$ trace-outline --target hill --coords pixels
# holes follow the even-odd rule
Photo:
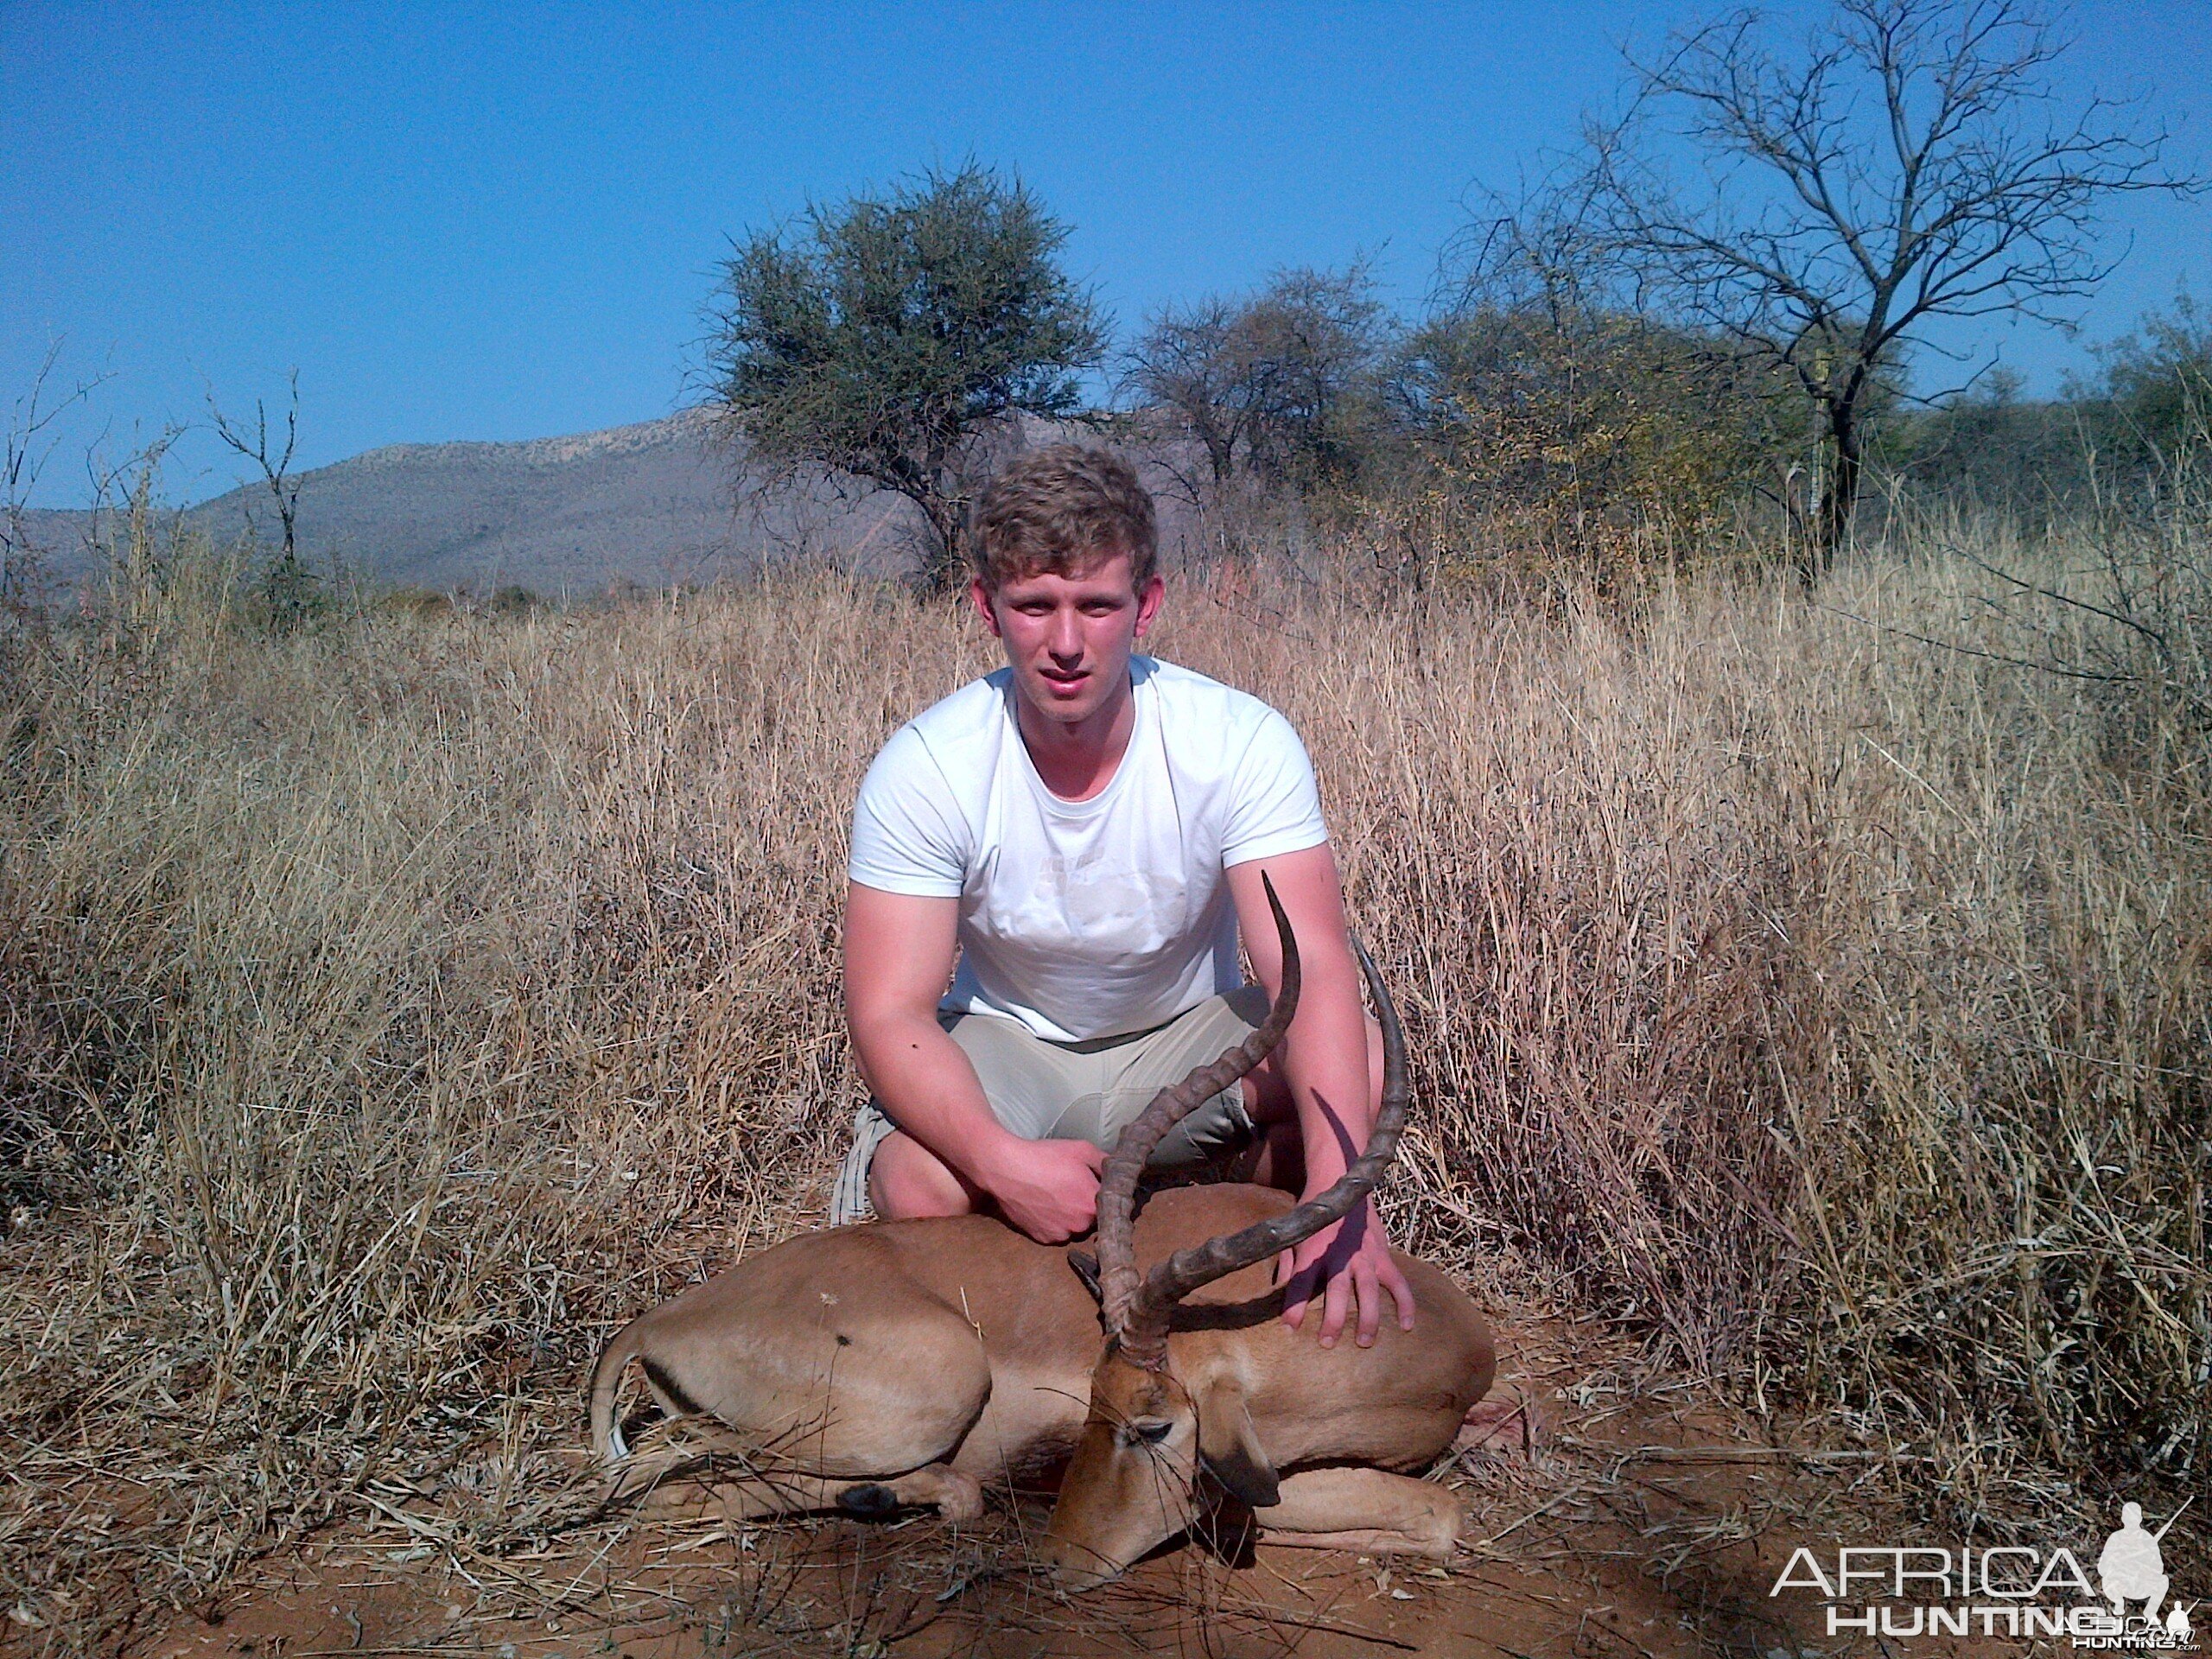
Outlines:
[[[302,554],[318,569],[337,563],[391,585],[485,590],[515,582],[546,594],[582,594],[627,582],[652,586],[712,581],[799,550],[823,548],[851,552],[864,567],[895,568],[902,558],[910,511],[898,498],[859,490],[758,489],[695,412],[606,430],[518,442],[452,442],[389,446],[300,474],[297,526]],[[181,522],[226,546],[246,536],[273,542],[276,515],[264,486],[238,487],[182,511]],[[95,569],[93,514],[46,510],[29,515],[26,528],[48,554],[52,578],[65,588],[83,582]]]
[[[302,551],[313,564],[344,563],[391,582],[434,588],[518,582],[546,591],[597,587],[624,576],[651,582],[703,578],[736,553],[728,465],[711,455],[696,417],[679,416],[578,435],[509,443],[462,442],[390,445],[301,476],[298,525]],[[223,544],[254,531],[269,540],[275,517],[265,488],[236,489],[194,508],[187,518]]]

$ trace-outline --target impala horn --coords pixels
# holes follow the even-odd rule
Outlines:
[[[1102,1301],[1107,1325],[1125,1358],[1152,1370],[1165,1364],[1169,1321],[1175,1305],[1205,1284],[1290,1249],[1342,1218],[1364,1201],[1379,1181],[1395,1151],[1409,1099],[1402,1032],[1394,1004],[1363,945],[1351,940],[1374,1001],[1382,1036],[1384,1074],[1381,1099],[1367,1147],[1331,1188],[1279,1216],[1176,1253],[1140,1279],[1134,1262],[1132,1211],[1136,1179],[1154,1147],[1180,1118],[1256,1065],[1276,1044],[1294,1014],[1300,979],[1295,940],[1270,883],[1262,879],[1282,943],[1284,967],[1281,990],[1266,1021],[1242,1045],[1157,1096],[1122,1136],[1101,1179],[1098,1232]]]
[[[1102,1171],[1096,1211],[1097,1290],[1105,1326],[1117,1338],[1125,1330],[1141,1287],[1134,1256],[1133,1217],[1135,1190],[1147,1160],[1161,1140],[1192,1110],[1240,1080],[1272,1052],[1294,1019],[1303,978],[1295,937],[1271,881],[1263,873],[1262,888],[1276,925],[1281,949],[1281,975],[1278,993],[1263,1023],[1210,1065],[1197,1068],[1178,1084],[1161,1089],[1137,1119],[1122,1130]]]

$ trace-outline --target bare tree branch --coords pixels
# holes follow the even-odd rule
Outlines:
[[[54,401],[47,403],[47,391],[64,345],[58,338],[51,342],[27,390],[13,404],[0,459],[0,603],[22,602],[41,580],[37,574],[49,549],[39,544],[29,531],[30,499],[42,471],[61,438],[54,425],[69,409],[84,403],[110,377],[105,373],[79,383]]]

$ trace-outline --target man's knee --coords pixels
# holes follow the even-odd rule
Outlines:
[[[871,1204],[880,1219],[893,1220],[968,1214],[974,1207],[969,1193],[956,1174],[931,1153],[902,1132],[894,1132],[880,1145],[871,1162],[868,1184]]]

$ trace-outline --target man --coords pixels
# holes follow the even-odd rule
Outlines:
[[[939,702],[893,736],[866,776],[855,816],[845,942],[848,1026],[874,1097],[861,1112],[832,1218],[930,1217],[989,1210],[1039,1242],[1060,1242],[1092,1226],[1103,1153],[1160,1087],[1216,1058],[1259,1023],[1280,980],[1280,948],[1260,879],[1270,877],[1300,942],[1305,989],[1285,1041],[1260,1069],[1193,1113],[1160,1147],[1149,1167],[1170,1173],[1223,1158],[1242,1176],[1310,1196],[1331,1185],[1364,1147],[1380,1091],[1380,1037],[1365,1017],[1310,761],[1287,721],[1254,697],[1133,652],[1162,605],[1153,504],[1132,469],[1103,452],[1060,444],[1016,460],[977,503],[973,605],[1007,652],[1007,666]],[[1301,1328],[1318,1292],[1319,1341],[1332,1346],[1349,1320],[1361,1345],[1375,1340],[1385,1292],[1408,1330],[1414,1302],[1370,1205],[1306,1242],[1281,1264],[1287,1323]],[[1240,925],[1262,984],[1242,986],[1236,948]]]

